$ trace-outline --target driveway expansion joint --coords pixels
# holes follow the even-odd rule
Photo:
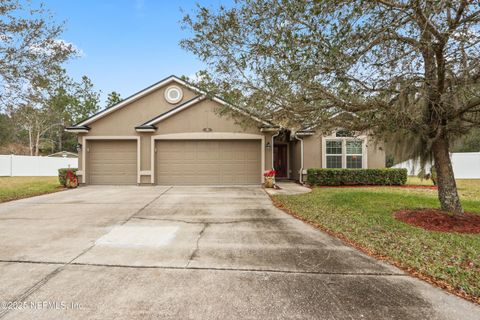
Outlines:
[[[261,221],[267,222],[274,221],[289,220],[293,220],[290,218],[268,218],[246,219],[237,220],[223,221],[211,221],[213,220],[207,221],[203,220],[197,221],[191,221],[179,219],[159,218],[144,217],[140,216],[141,217],[133,217],[132,219],[144,220],[157,221],[161,221],[176,222],[190,224],[207,224],[211,225],[218,224],[216,225],[229,224],[243,223],[254,222],[263,222]]]
[[[94,246],[90,246],[72,259],[70,261],[62,263],[55,269],[49,273],[37,282],[15,298],[14,301],[19,304],[24,301],[30,296],[37,291],[42,287],[50,280],[60,273],[64,268],[93,247]],[[9,312],[14,309],[4,309],[0,311],[0,319],[5,317]]]
[[[209,187],[102,187],[80,189],[76,197],[65,196],[39,199],[34,202],[51,199],[59,205],[48,203],[43,206],[20,202],[1,207],[4,220],[14,217],[11,221],[0,221],[5,244],[0,263],[4,281],[2,289],[13,302],[43,301],[54,298],[65,300],[74,299],[87,309],[86,313],[70,314],[65,316],[80,319],[119,316],[126,319],[158,317],[158,311],[179,318],[206,318],[227,313],[233,318],[315,318],[344,319],[358,318],[433,319],[476,319],[480,309],[421,282],[406,272],[366,256],[340,241],[287,214],[272,204],[258,187],[251,189],[230,188],[214,190]],[[133,234],[132,245],[102,245],[98,238],[117,230],[117,226]],[[63,316],[46,310],[39,314],[33,310],[17,311],[10,309],[7,314],[0,314],[0,320],[15,318],[37,318],[47,319]],[[55,218],[48,221],[28,221],[22,218]],[[137,243],[134,231],[149,241]],[[162,242],[168,235],[171,242]],[[134,304],[125,304],[133,299]]]
[[[204,271],[244,272],[261,273],[289,274],[312,275],[323,275],[346,276],[366,276],[373,277],[377,276],[382,277],[386,276],[403,277],[412,277],[405,273],[375,272],[347,272],[313,271],[291,270],[266,269],[246,268],[236,268],[214,267],[184,267],[166,266],[144,265],[107,264],[97,263],[75,262],[68,263],[60,262],[35,261],[33,260],[0,260],[0,263],[16,263],[31,264],[54,265],[58,264],[66,267],[70,266],[91,267],[119,268],[138,269],[159,269],[168,270],[189,271],[193,270]]]
[[[13,299],[16,303],[20,303],[25,301],[31,295],[42,287],[50,280],[60,273],[66,266],[71,264],[80,257],[92,249],[95,245],[95,240],[92,245],[91,245],[85,249],[79,254],[69,261],[62,264],[23,292]],[[141,212],[151,204],[174,187],[170,187],[165,190],[148,203],[138,210],[132,215],[125,220],[121,225],[125,224],[137,214]],[[13,309],[9,309],[5,308],[7,309],[0,310],[0,319],[5,317]]]
[[[150,201],[145,205],[130,216],[121,223],[119,224],[120,226],[124,225],[132,219],[133,217],[141,212],[157,200],[163,195],[173,188],[174,187],[169,187],[169,188],[160,193],[160,194]],[[87,248],[83,251],[70,262],[70,263],[76,260],[83,255],[89,251],[94,247],[95,247],[96,241],[93,241],[93,244]]]
[[[125,224],[133,218],[134,218],[134,216],[138,214],[144,210],[154,202],[173,188],[171,185],[170,187],[163,191],[157,196],[152,200],[150,201],[145,205],[141,208],[139,209],[133,214],[129,217],[122,223],[119,225],[123,225]]]

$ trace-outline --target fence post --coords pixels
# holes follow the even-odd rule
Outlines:
[[[12,178],[13,174],[13,159],[14,155],[12,153],[10,156],[10,175]]]

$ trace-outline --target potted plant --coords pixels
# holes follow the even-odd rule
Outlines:
[[[267,188],[274,188],[275,184],[275,179],[276,171],[272,169],[273,170],[268,170],[264,172],[264,186]]]
[[[75,173],[71,170],[67,170],[66,173],[66,187],[69,188],[76,188],[78,185],[78,179]]]

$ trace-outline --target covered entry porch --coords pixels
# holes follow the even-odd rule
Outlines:
[[[303,182],[301,178],[301,173],[304,169],[304,137],[314,134],[309,132],[300,132],[294,133],[289,130],[281,129],[277,129],[276,133],[273,134],[271,143],[272,153],[272,159],[273,167],[276,172],[276,181],[284,181],[289,180]]]

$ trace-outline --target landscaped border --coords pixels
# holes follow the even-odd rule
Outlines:
[[[446,282],[431,276],[424,274],[413,268],[404,265],[400,262],[390,257],[377,254],[361,245],[351,240],[343,234],[335,232],[318,223],[305,218],[285,207],[271,195],[267,193],[275,207],[297,219],[310,225],[340,240],[345,244],[354,248],[368,255],[377,259],[388,263],[400,269],[417,278],[457,296],[469,301],[480,305],[480,297],[475,297],[460,290],[455,288]]]

